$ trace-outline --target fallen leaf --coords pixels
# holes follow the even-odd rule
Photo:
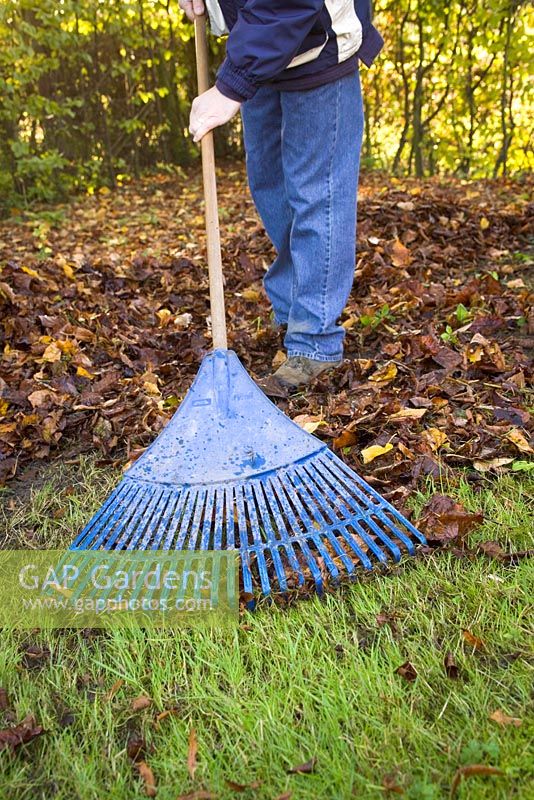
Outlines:
[[[254,781],[250,783],[244,784],[238,783],[228,779],[226,779],[225,782],[228,786],[232,790],[239,793],[244,792],[248,790],[252,790],[257,789],[261,786],[261,781]]]
[[[350,447],[356,444],[358,437],[356,433],[352,431],[345,430],[337,437],[333,439],[333,444],[336,449],[341,449],[345,447]]]
[[[179,796],[178,795],[177,800],[217,800],[218,795],[210,791],[204,790],[196,790]]]
[[[275,800],[291,800],[293,793],[290,791],[282,793],[276,797]]]
[[[273,370],[277,370],[287,359],[287,356],[284,351],[278,349],[271,362]]]
[[[132,733],[129,737],[127,742],[126,751],[129,758],[135,762],[143,760],[143,758],[147,751],[146,743],[143,737],[137,733]]]
[[[152,769],[147,764],[145,761],[138,761],[135,765],[144,784],[144,792],[147,797],[155,797],[157,793],[156,783]]]
[[[489,471],[493,469],[498,469],[511,463],[515,460],[512,458],[495,458],[488,460],[479,460],[475,459],[473,462],[473,467],[478,471],[484,473]]]
[[[156,715],[156,722],[160,722],[167,717],[172,715],[176,715],[179,713],[177,708],[175,708],[171,709],[165,710]]]
[[[534,449],[530,445],[520,430],[515,427],[506,434],[506,438],[510,441],[522,452],[531,454],[534,453]]]
[[[308,774],[314,772],[317,762],[317,757],[313,757],[308,761],[303,763],[295,766],[286,771],[290,774]]]
[[[453,679],[458,679],[459,675],[459,669],[455,661],[452,653],[448,652],[445,657],[444,662],[445,671],[448,678]]]
[[[191,728],[189,735],[188,750],[187,763],[187,767],[190,778],[194,780],[195,773],[198,766],[197,760],[198,746],[195,728]]]
[[[412,261],[412,257],[410,252],[406,246],[398,239],[396,239],[391,248],[391,261],[395,267],[405,267],[410,265]]]
[[[391,362],[375,371],[370,377],[369,375],[369,380],[375,382],[389,382],[395,378],[397,374],[398,370],[396,364]]]
[[[114,683],[108,692],[104,696],[104,700],[108,701],[112,700],[115,695],[124,684],[124,680],[119,678]]]
[[[435,427],[431,427],[425,430],[425,436],[429,442],[432,450],[436,450],[445,445],[449,443],[448,437],[443,431]]]
[[[8,699],[7,692],[5,688],[0,687],[0,711],[4,711],[4,710],[8,709],[9,705]]]
[[[496,710],[491,714],[489,715],[489,719],[493,721],[502,726],[506,726],[511,725],[519,728],[522,724],[522,720],[518,718],[512,717],[508,715],[504,712],[500,710]]]
[[[393,449],[393,444],[387,443],[385,446],[375,445],[365,448],[361,452],[364,465],[371,462],[376,458],[388,453]]]
[[[486,555],[490,557],[498,560],[502,560],[506,553],[498,542],[494,541],[486,541],[478,544],[478,549]]]
[[[90,379],[94,379],[95,375],[87,370],[83,367],[82,366],[78,366],[76,372],[77,376],[84,377]]]
[[[417,672],[414,666],[408,661],[406,661],[400,666],[394,672],[399,675],[409,682],[415,681],[417,677]]]
[[[152,701],[148,696],[141,695],[133,700],[131,704],[132,711],[139,711],[147,708],[151,705]]]
[[[29,714],[19,724],[12,727],[0,730],[0,751],[10,749],[13,753],[18,746],[29,742],[41,735],[45,732],[42,726],[36,724],[35,716]]]
[[[382,780],[382,786],[386,793],[404,794],[404,789],[399,785],[398,781],[398,777],[395,773],[385,774]]]
[[[481,524],[484,516],[480,513],[468,513],[461,504],[457,503],[449,496],[436,493],[425,506],[418,521],[419,526],[428,539],[439,543],[450,542],[454,540],[462,540],[467,533]]]
[[[504,774],[502,771],[494,767],[488,766],[481,764],[474,764],[459,768],[455,774],[451,787],[450,796],[452,800],[456,795],[460,783],[463,778],[475,776],[502,775]]]
[[[303,414],[297,416],[293,418],[293,422],[295,422],[301,428],[309,433],[314,433],[320,426],[325,424],[324,420],[320,417]]]
[[[61,360],[62,352],[60,348],[56,342],[52,342],[46,347],[44,352],[42,356],[43,361],[52,363],[57,362]]]
[[[393,421],[391,422],[399,421],[407,419],[420,419],[426,414],[428,409],[424,408],[403,408],[388,417],[388,421]]]
[[[464,640],[473,647],[478,650],[485,650],[486,648],[484,641],[478,637],[474,635],[468,630],[464,628],[463,633]]]
[[[484,216],[480,219],[479,223],[481,230],[486,230],[490,227],[490,223],[488,219]]]

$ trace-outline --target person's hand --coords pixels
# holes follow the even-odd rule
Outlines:
[[[201,16],[205,13],[205,6],[203,0],[179,0],[179,6],[184,12],[190,21],[194,22],[195,18]]]
[[[194,142],[199,142],[205,134],[214,128],[224,124],[230,120],[238,111],[241,105],[238,101],[232,100],[224,95],[214,86],[196,98],[193,102],[190,117],[189,130],[193,137]]]

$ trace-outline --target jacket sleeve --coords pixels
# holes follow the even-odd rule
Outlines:
[[[268,81],[285,69],[297,53],[304,40],[316,21],[324,5],[324,0],[247,0],[239,12],[237,21],[231,30],[227,42],[226,57],[217,74],[216,85],[222,93],[231,98],[242,102],[252,97],[262,83]]]

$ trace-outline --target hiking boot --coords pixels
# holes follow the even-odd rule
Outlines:
[[[318,376],[325,371],[335,368],[341,364],[343,360],[333,361],[322,361],[314,360],[304,356],[291,356],[274,372],[273,376],[281,385],[291,388],[308,385]]]

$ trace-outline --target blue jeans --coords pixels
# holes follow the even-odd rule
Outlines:
[[[248,178],[253,199],[267,232],[277,251],[277,257],[264,277],[264,286],[273,306],[276,322],[288,325],[284,343],[289,356],[302,355],[319,361],[335,361],[342,358],[344,330],[338,321],[352,288],[355,264],[356,212],[359,160],[363,129],[363,109],[359,76],[357,72],[320,87],[303,91],[282,91],[265,86],[242,105],[242,114]]]

